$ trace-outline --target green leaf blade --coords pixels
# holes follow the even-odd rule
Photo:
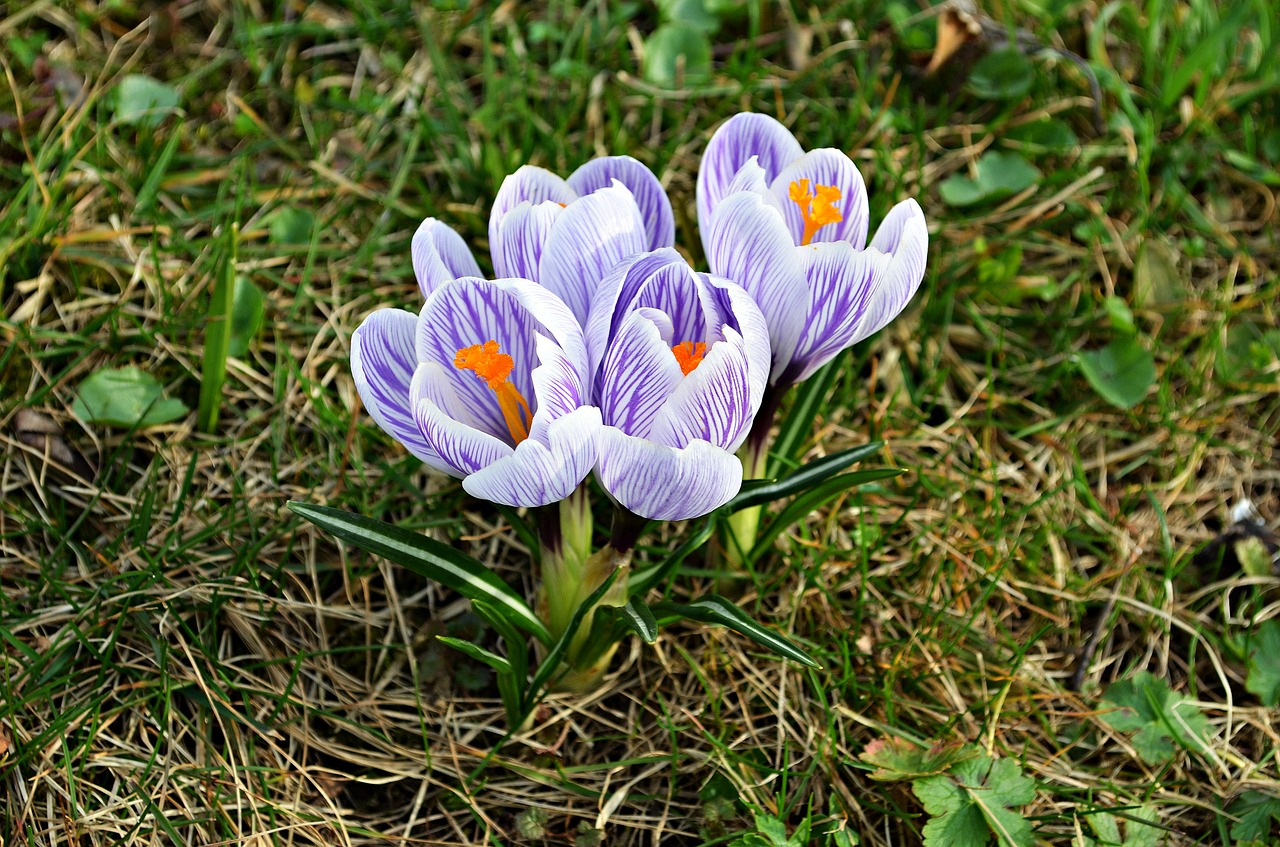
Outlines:
[[[714,594],[700,598],[689,604],[666,602],[654,607],[655,614],[664,617],[668,615],[704,623],[723,626],[747,637],[777,654],[812,668],[820,669],[821,665],[797,645],[754,620],[733,603],[725,598]]]

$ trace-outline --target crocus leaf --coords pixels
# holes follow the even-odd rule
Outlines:
[[[487,665],[500,673],[512,674],[512,667],[507,659],[485,648],[461,639],[438,635],[436,640],[470,657]]]
[[[522,685],[528,675],[528,651],[525,638],[502,613],[499,609],[489,602],[481,599],[472,599],[472,606],[477,616],[494,629],[503,641],[508,655],[507,660],[510,664],[513,675]]]
[[[871,482],[895,477],[904,473],[903,469],[893,468],[875,468],[831,477],[798,496],[760,533],[750,555],[751,561],[755,561],[769,549],[777,537],[784,531],[833,499],[852,488]]]
[[[1273,844],[1271,836],[1275,823],[1280,821],[1280,798],[1259,792],[1250,790],[1243,793],[1226,810],[1239,819],[1231,826],[1230,835],[1233,841],[1248,844]]]
[[[1114,340],[1099,350],[1082,352],[1078,359],[1080,370],[1092,387],[1108,402],[1121,409],[1129,409],[1141,402],[1156,378],[1153,354],[1144,348],[1137,336],[1124,336]]]
[[[628,591],[630,595],[641,595],[660,583],[689,556],[702,547],[715,533],[716,521],[712,519],[704,522],[675,550],[670,553],[664,560],[646,569],[633,572],[629,580]]]
[[[202,357],[201,385],[197,414],[197,426],[202,432],[211,433],[215,430],[221,407],[226,373],[226,363],[231,343],[235,285],[235,268],[238,251],[239,232],[238,224],[233,223],[224,230],[224,244],[221,257],[223,265],[218,272],[206,316],[204,331],[204,349]]]
[[[666,88],[701,84],[709,77],[711,68],[711,45],[705,32],[697,26],[682,22],[672,22],[661,25],[645,42],[644,77],[649,83]]]
[[[953,847],[957,845],[986,845],[993,833],[999,847],[1032,847],[1034,841],[1031,824],[1016,809],[1033,802],[1036,795],[1035,782],[1024,775],[1017,763],[1011,760],[982,756],[957,762],[947,773],[915,780],[912,791],[919,797],[931,819],[923,829],[925,847]]]
[[[985,100],[1015,100],[1027,95],[1034,81],[1034,66],[1021,50],[1012,47],[991,51],[973,66],[968,81],[968,87],[975,96]]]
[[[287,505],[292,511],[345,541],[387,559],[448,587],[471,600],[484,600],[515,626],[549,645],[552,640],[549,631],[524,601],[494,573],[478,561],[445,544],[404,528],[335,508],[290,501]]]
[[[174,87],[145,75],[132,74],[122,77],[115,90],[115,109],[117,122],[124,125],[155,126],[180,103],[180,95]]]
[[[1280,703],[1280,620],[1271,619],[1262,623],[1251,636],[1248,656],[1246,689],[1259,697],[1264,706],[1272,707]]]
[[[621,626],[637,635],[650,645],[656,641],[658,633],[658,626],[654,614],[647,604],[640,597],[632,597],[623,607],[602,607],[596,614],[604,612],[616,620]]]
[[[95,371],[79,385],[73,404],[73,412],[84,421],[125,428],[144,427],[171,422],[186,415],[189,409],[181,400],[164,397],[163,387],[154,375],[135,367]]]
[[[1103,719],[1116,730],[1133,733],[1131,740],[1140,758],[1152,764],[1159,764],[1171,760],[1177,747],[1200,752],[1206,748],[1210,729],[1207,719],[1193,702],[1172,691],[1164,680],[1143,671],[1130,679],[1114,683],[1107,689],[1103,699]]]
[[[265,301],[261,289],[246,277],[236,276],[235,280],[231,316],[231,331],[228,351],[230,356],[241,357],[248,351],[250,344],[261,328],[264,319]]]
[[[809,489],[858,462],[877,453],[883,446],[883,442],[875,441],[814,460],[780,479],[772,480],[755,480],[744,482],[741,492],[721,509],[726,513],[730,513],[783,498]]]
[[[735,604],[723,597],[714,594],[700,598],[689,604],[666,602],[656,604],[652,611],[661,620],[686,619],[709,624],[724,626],[747,637],[777,654],[813,668],[821,668],[820,664],[794,643],[754,620]]]
[[[618,577],[621,569],[615,569],[592,594],[579,604],[566,628],[549,652],[538,668],[529,689],[530,698],[536,698],[544,687],[560,669],[561,662],[587,614],[602,599]]]

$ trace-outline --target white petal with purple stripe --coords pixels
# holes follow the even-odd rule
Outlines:
[[[617,428],[604,426],[600,434],[597,476],[604,488],[622,505],[633,513],[652,520],[684,520],[707,514],[730,500],[741,489],[743,465],[735,455],[704,441],[694,441],[682,449],[661,445],[643,438],[628,435]]]

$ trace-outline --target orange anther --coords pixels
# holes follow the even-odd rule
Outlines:
[[[686,341],[672,347],[672,351],[685,377],[692,372],[703,360],[706,354],[707,346],[705,342],[696,342]]]
[[[482,344],[458,349],[454,362],[455,367],[461,370],[471,370],[494,391],[506,424],[516,445],[528,438],[532,413],[526,400],[510,381],[510,376],[514,368],[514,361],[511,356],[500,352],[499,342],[491,340]]]
[[[843,197],[839,188],[835,186],[818,185],[811,191],[809,179],[801,179],[790,183],[789,197],[799,207],[804,225],[800,245],[809,245],[817,231],[823,226],[844,220],[841,211],[833,205]]]

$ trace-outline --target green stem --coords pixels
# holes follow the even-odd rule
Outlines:
[[[771,436],[772,425],[782,397],[788,387],[780,384],[767,388],[760,407],[747,438],[739,453],[743,466],[744,480],[765,479]],[[732,574],[742,574],[756,543],[763,506],[755,506],[735,512],[728,520],[728,530],[722,537],[723,563]]]

